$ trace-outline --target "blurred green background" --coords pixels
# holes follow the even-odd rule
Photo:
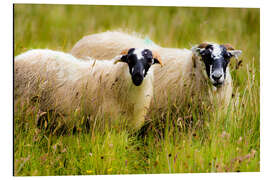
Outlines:
[[[165,47],[189,48],[193,45],[206,41],[232,44],[235,48],[244,51],[240,59],[244,62],[237,70],[235,60],[230,63],[234,87],[234,106],[226,116],[211,115],[205,126],[198,128],[189,128],[185,131],[181,131],[175,134],[173,127],[167,126],[165,138],[158,137],[154,131],[149,133],[143,142],[125,132],[119,132],[115,130],[110,130],[102,135],[97,132],[90,134],[84,133],[67,136],[48,136],[40,133],[30,121],[35,119],[34,113],[22,111],[15,115],[14,148],[14,175],[50,175],[85,174],[115,174],[138,173],[168,173],[191,172],[212,172],[259,171],[260,151],[260,15],[260,9],[234,8],[176,7],[116,6],[68,5],[48,5],[14,4],[14,54],[17,55],[30,49],[39,48],[46,48],[69,52],[75,43],[85,35],[111,30],[123,30],[129,32],[136,32],[147,36],[156,43]],[[172,120],[176,117],[166,116]]]
[[[225,42],[229,42],[239,49],[245,50],[245,55],[259,55],[259,20],[259,9],[220,8],[211,8],[169,7],[148,7],[142,6],[138,7],[124,6],[114,6],[60,5],[15,5],[15,55],[22,52],[23,48],[47,48],[58,49],[66,51],[70,50],[74,43],[84,36],[90,34],[109,30],[120,29],[138,32],[142,34],[147,35],[154,41],[163,46],[183,48],[190,48],[191,45],[204,41]]]

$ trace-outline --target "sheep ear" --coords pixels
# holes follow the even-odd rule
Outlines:
[[[122,55],[120,55],[115,57],[114,60],[115,58],[114,64],[115,64],[119,62],[126,62],[127,64],[127,56],[129,49],[125,49],[123,50],[122,50],[120,54]]]
[[[117,56],[113,59],[115,60],[114,63],[115,64],[117,64],[119,62],[126,62],[127,64],[127,55],[119,55],[121,56]]]
[[[240,56],[242,53],[242,51],[240,50],[228,50],[227,52],[229,53],[232,58],[234,56],[237,60],[239,55]]]
[[[157,63],[161,65],[162,67],[163,65],[160,55],[155,51],[152,51],[153,58],[154,60],[154,64]]]
[[[234,57],[233,56],[238,59],[238,55],[239,57],[242,53],[242,51],[240,50],[236,50],[231,46],[233,45],[226,43],[228,44],[224,44],[224,47],[227,49],[227,53],[228,52],[230,57]]]
[[[197,56],[198,56],[202,55],[205,51],[205,49],[209,44],[205,42],[204,42],[200,44],[192,47],[191,50],[193,53],[194,54]]]
[[[192,53],[197,56],[200,56],[200,48],[196,47],[198,46],[193,46],[191,49]]]

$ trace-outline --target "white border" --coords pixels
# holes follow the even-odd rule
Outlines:
[[[262,2],[258,3],[258,0],[223,0],[225,1],[217,0],[75,0],[77,1],[71,0],[40,0],[36,1],[30,0],[13,0],[14,3],[20,3],[22,2],[26,3],[57,4],[88,4],[103,5],[107,4],[114,5],[137,5],[164,6],[191,6],[200,7],[198,6],[205,7],[259,7]]]
[[[1,164],[0,168],[1,172],[0,176],[6,179],[14,178],[12,175],[12,159],[13,155],[12,142],[12,116],[12,61],[11,63],[13,42],[12,39],[13,36],[12,21],[13,23],[12,14],[13,3],[67,4],[85,4],[108,5],[138,5],[171,6],[184,6],[207,7],[238,7],[261,8],[261,66],[260,64],[261,70],[260,72],[261,76],[261,134],[261,173],[237,173],[187,174],[154,175],[144,175],[104,176],[80,176],[79,179],[87,179],[91,178],[98,179],[102,178],[114,179],[157,178],[170,178],[177,179],[181,178],[202,179],[224,179],[228,180],[228,178],[250,178],[255,179],[269,176],[270,174],[269,162],[270,158],[269,139],[269,135],[270,121],[268,113],[270,105],[269,103],[270,97],[269,79],[270,75],[269,66],[270,68],[269,50],[268,42],[270,42],[269,37],[270,30],[269,25],[270,13],[270,9],[266,0],[188,0],[135,0],[75,0],[38,0],[4,0],[4,2],[1,1],[0,11],[1,25],[1,40],[0,47],[2,55],[0,70],[1,76],[1,91],[0,95],[1,105],[1,117],[2,125],[0,130],[1,136]],[[42,179],[63,179],[78,178],[78,176],[69,176],[53,177],[38,177]],[[16,177],[16,179],[20,179],[24,177]],[[31,177],[35,179],[36,177]]]

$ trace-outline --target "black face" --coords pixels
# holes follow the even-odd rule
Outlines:
[[[145,76],[146,76],[149,69],[153,64],[158,63],[157,59],[154,59],[153,56],[152,52],[148,49],[140,49],[130,48],[127,55],[123,55],[121,59],[121,61],[125,62],[127,63],[129,67],[129,71],[131,75],[133,83],[137,86],[141,85]]]
[[[199,51],[201,52],[199,52],[205,65],[207,74],[210,80],[214,86],[218,86],[223,84],[226,78],[226,70],[232,56],[232,54],[226,50],[225,46],[216,44],[209,44],[204,48]]]

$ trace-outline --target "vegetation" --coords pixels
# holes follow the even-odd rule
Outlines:
[[[178,109],[172,105],[168,107],[168,111],[161,114],[150,113],[148,119],[152,120],[142,129],[140,133],[132,134],[121,128],[112,127],[101,128],[97,126],[90,126],[89,132],[82,126],[74,132],[55,134],[38,129],[35,124],[38,111],[37,107],[29,108],[27,102],[15,106],[14,117],[14,175],[18,176],[39,175],[83,175],[106,174],[134,174],[204,172],[243,172],[260,170],[260,73],[260,34],[260,13],[259,9],[221,8],[152,7],[53,5],[31,5],[15,4],[14,9],[14,56],[31,49],[38,48],[46,48],[68,52],[76,42],[85,35],[109,30],[120,29],[127,31],[134,31],[149,36],[150,39],[164,47],[188,48],[203,41],[210,41],[222,43],[230,43],[238,49],[242,49],[241,63],[232,60],[230,65],[234,88],[231,104],[227,112],[223,112],[206,109],[199,111],[195,102],[189,107]],[[80,122],[85,117],[73,115]]]

